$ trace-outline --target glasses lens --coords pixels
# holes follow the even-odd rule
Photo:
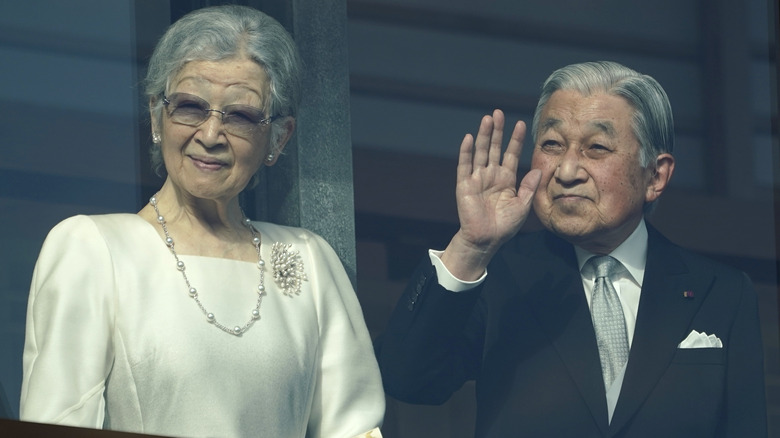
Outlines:
[[[197,96],[185,93],[174,93],[167,97],[166,104],[169,116],[173,122],[193,126],[198,126],[208,118],[212,111],[220,114],[225,131],[231,134],[243,137],[249,137],[259,125],[267,125],[272,119],[265,119],[264,113],[256,107],[245,105],[229,105],[224,107],[222,111],[210,108],[209,103]]]
[[[263,121],[264,115],[262,111],[254,107],[245,105],[229,105],[224,108],[223,124],[228,132],[241,136],[245,136],[251,134],[256,127]]]
[[[168,103],[169,115],[174,122],[183,124],[196,126],[203,122],[208,116],[209,103],[196,96],[184,93],[175,93],[168,97],[169,105]]]

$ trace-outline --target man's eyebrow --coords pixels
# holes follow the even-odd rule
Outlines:
[[[538,133],[543,133],[550,129],[554,128],[560,125],[563,122],[559,119],[553,118],[546,118],[548,119],[544,119],[538,129]]]
[[[617,135],[616,130],[612,122],[608,120],[594,120],[587,123],[589,127],[605,134],[610,137],[614,137]],[[538,129],[538,133],[543,133],[551,129],[557,128],[559,126],[563,123],[561,119],[553,118],[547,118],[542,121]]]
[[[616,136],[616,131],[611,121],[605,120],[595,120],[588,123],[589,126],[598,130],[611,137]]]

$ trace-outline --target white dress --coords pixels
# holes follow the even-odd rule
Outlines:
[[[381,425],[385,405],[380,375],[358,301],[336,254],[321,237],[302,229],[254,222],[262,238],[261,255],[266,262],[265,287],[260,319],[239,338],[212,327],[191,297],[172,255],[153,226],[134,213],[70,217],[56,226],[46,239],[35,268],[28,305],[20,416],[22,420],[163,435],[198,437],[351,437]],[[225,259],[184,255],[186,272],[203,305],[227,326],[245,325],[257,300],[258,264]],[[271,247],[274,242],[289,244],[300,253],[306,277],[299,295],[285,296],[275,284],[271,270]]]

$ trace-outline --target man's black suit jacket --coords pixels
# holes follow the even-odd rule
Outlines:
[[[418,268],[392,316],[386,333],[375,343],[387,394],[409,403],[440,404],[467,380],[476,379],[477,414],[476,437],[686,437],[766,437],[766,419],[762,349],[755,291],[745,274],[677,247],[649,226],[648,256],[632,346],[621,391],[611,424],[608,420],[607,405],[595,336],[573,246],[546,231],[518,236],[505,245],[489,266],[487,279],[479,288],[457,294],[439,287],[433,265],[426,259]],[[681,349],[677,347],[692,330],[716,335],[722,340],[723,348]]]

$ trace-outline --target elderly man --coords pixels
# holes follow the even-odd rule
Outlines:
[[[502,159],[503,114],[499,111],[483,118],[476,139],[466,134],[460,149],[456,191],[460,228],[444,251],[432,251],[417,270],[376,347],[386,389],[391,396],[410,403],[441,404],[467,380],[476,379],[477,416],[475,437],[752,437],[767,436],[761,341],[754,288],[745,274],[692,253],[669,242],[643,219],[667,186],[674,171],[672,111],[665,93],[655,79],[609,61],[569,65],[553,73],[544,84],[533,122],[534,147],[531,170],[517,186],[516,173],[526,126],[518,121]],[[546,231],[517,235],[532,207]]]

